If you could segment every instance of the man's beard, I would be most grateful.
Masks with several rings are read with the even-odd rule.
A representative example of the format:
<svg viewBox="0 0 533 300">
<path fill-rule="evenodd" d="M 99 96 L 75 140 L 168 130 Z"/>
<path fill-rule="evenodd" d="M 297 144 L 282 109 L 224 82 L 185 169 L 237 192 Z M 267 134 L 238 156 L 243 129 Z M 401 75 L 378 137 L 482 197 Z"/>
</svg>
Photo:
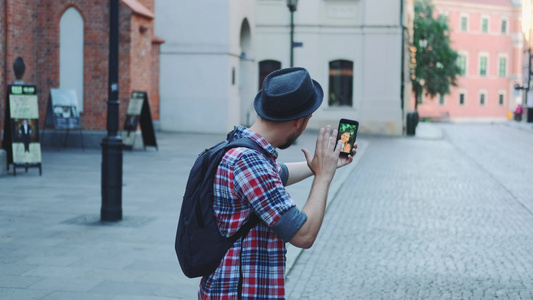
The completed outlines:
<svg viewBox="0 0 533 300">
<path fill-rule="evenodd" d="M 295 133 L 289 137 L 286 142 L 278 147 L 279 149 L 284 150 L 282 149 L 287 149 L 289 147 L 296 141 L 299 136 L 299 134 Z"/>
</svg>

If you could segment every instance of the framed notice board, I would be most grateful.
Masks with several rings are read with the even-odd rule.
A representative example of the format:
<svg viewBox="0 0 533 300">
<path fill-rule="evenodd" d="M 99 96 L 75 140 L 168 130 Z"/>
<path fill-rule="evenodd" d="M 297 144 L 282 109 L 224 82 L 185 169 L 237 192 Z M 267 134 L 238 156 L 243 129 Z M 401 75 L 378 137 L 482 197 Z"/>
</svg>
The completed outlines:
<svg viewBox="0 0 533 300">
<path fill-rule="evenodd" d="M 127 108 L 127 113 L 124 125 L 124 129 L 122 132 L 122 139 L 126 149 L 132 149 L 135 141 L 136 131 L 139 125 L 140 124 L 144 148 L 148 146 L 152 146 L 157 148 L 155 133 L 149 105 L 148 96 L 145 91 L 133 91 Z"/>
<path fill-rule="evenodd" d="M 81 131 L 80 110 L 76 92 L 74 89 L 65 89 L 51 88 L 46 112 L 45 123 L 41 139 L 44 141 L 45 129 L 52 127 L 57 130 L 66 130 L 66 135 L 63 143 L 66 148 L 69 131 L 72 129 L 78 130 L 82 148 L 84 149 L 83 136 Z"/>
<path fill-rule="evenodd" d="M 38 167 L 42 176 L 41 155 L 41 146 L 39 138 L 39 124 L 38 120 L 39 116 L 38 101 L 35 85 L 27 84 L 8 84 L 7 100 L 8 98 L 5 115 L 3 148 L 7 151 L 7 169 L 9 169 L 9 164 L 13 164 L 14 168 L 14 174 L 16 177 L 16 167 L 23 167 L 27 169 L 30 167 Z"/>
<path fill-rule="evenodd" d="M 81 127 L 77 96 L 76 91 L 72 89 L 64 89 L 50 88 L 50 95 L 48 103 L 45 124 L 45 126 L 49 126 L 53 125 L 55 129 L 80 129 Z"/>
</svg>

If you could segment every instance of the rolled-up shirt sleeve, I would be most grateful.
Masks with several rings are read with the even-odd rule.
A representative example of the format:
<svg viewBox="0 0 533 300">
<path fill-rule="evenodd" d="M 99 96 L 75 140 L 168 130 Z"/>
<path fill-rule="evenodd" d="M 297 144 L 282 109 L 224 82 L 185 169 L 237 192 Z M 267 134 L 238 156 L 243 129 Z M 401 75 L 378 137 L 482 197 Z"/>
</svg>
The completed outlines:
<svg viewBox="0 0 533 300">
<path fill-rule="evenodd" d="M 307 218 L 306 214 L 301 211 L 296 207 L 292 207 L 281 216 L 277 223 L 273 226 L 273 230 L 286 242 L 289 242 L 303 225 L 306 222 Z"/>
<path fill-rule="evenodd" d="M 233 181 L 234 189 L 237 199 L 242 199 L 244 204 L 249 206 L 260 218 L 267 226 L 274 229 L 274 227 L 282 217 L 286 220 L 279 226 L 280 230 L 285 237 L 291 236 L 292 233 L 285 228 L 292 224 L 298 224 L 302 223 L 302 217 L 297 209 L 295 212 L 287 213 L 293 210 L 295 204 L 283 185 L 282 180 L 278 171 L 278 165 L 272 160 L 267 159 L 263 156 L 249 150 L 245 150 L 235 166 L 233 174 L 234 176 Z M 306 218 L 304 213 L 303 217 Z M 295 232 L 300 228 L 298 227 Z"/>
<path fill-rule="evenodd" d="M 286 186 L 288 181 L 289 176 L 289 172 L 288 168 L 285 164 L 281 163 L 279 165 L 279 169 L 278 171 L 280 175 L 280 179 L 281 179 L 283 186 Z"/>
</svg>

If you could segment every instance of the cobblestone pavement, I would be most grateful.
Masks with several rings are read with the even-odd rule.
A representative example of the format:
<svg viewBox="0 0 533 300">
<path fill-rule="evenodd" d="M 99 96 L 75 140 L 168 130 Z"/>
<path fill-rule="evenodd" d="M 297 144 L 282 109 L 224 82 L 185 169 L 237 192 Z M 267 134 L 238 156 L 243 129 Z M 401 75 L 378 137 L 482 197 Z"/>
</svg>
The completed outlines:
<svg viewBox="0 0 533 300">
<path fill-rule="evenodd" d="M 442 131 L 442 138 L 435 139 L 367 137 L 368 144 L 364 155 L 329 207 L 322 230 L 314 246 L 302 253 L 287 277 L 287 299 L 533 299 L 533 131 L 524 131 L 504 125 L 462 125 L 444 124 L 435 126 Z"/>
<path fill-rule="evenodd" d="M 21 170 L 14 177 L 11 169 L 8 175 L 0 177 L 0 300 L 36 299 L 49 300 L 147 300 L 196 299 L 200 278 L 189 279 L 181 271 L 174 250 L 174 240 L 184 187 L 193 163 L 201 151 L 221 141 L 226 135 L 157 132 L 159 151 L 150 147 L 146 150 L 124 151 L 122 200 L 123 220 L 119 222 L 100 222 L 101 196 L 101 149 L 43 148 L 43 173 L 40 177 L 37 169 Z M 316 140 L 317 132 L 307 131 L 298 139 L 297 145 L 280 151 L 280 162 L 302 161 L 304 156 L 300 149 L 304 147 L 312 151 Z M 312 181 L 307 180 L 302 183 L 290 186 L 290 192 L 300 206 L 305 203 Z M 335 193 L 357 164 L 340 169 L 330 188 L 331 194 Z M 297 247 L 289 247 L 287 261 L 289 269 L 300 252 Z"/>
</svg>

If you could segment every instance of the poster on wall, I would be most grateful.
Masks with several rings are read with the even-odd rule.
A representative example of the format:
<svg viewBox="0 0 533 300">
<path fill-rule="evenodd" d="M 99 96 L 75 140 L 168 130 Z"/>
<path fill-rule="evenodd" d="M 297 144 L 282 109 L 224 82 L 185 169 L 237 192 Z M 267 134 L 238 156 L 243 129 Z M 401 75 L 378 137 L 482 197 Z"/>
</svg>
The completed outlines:
<svg viewBox="0 0 533 300">
<path fill-rule="evenodd" d="M 50 95 L 47 110 L 47 114 L 45 122 L 45 126 L 54 126 L 55 129 L 80 129 L 81 125 L 76 91 L 72 89 L 64 89 L 50 88 Z"/>
<path fill-rule="evenodd" d="M 7 96 L 8 100 L 5 117 L 5 134 L 3 143 L 3 147 L 7 153 L 7 161 L 8 167 L 11 162 L 14 166 L 16 176 L 16 166 L 22 166 L 26 167 L 35 166 L 41 170 L 41 145 L 39 139 L 39 124 L 38 120 L 39 116 L 38 101 L 36 93 L 36 89 L 34 85 L 20 84 L 13 84 L 8 86 L 8 91 Z"/>
<path fill-rule="evenodd" d="M 157 146 L 151 113 L 149 105 L 148 96 L 145 91 L 133 91 L 128 105 L 126 118 L 124 125 L 124 129 L 122 132 L 122 139 L 126 149 L 130 149 L 134 146 L 137 128 L 140 125 L 143 141 L 143 147 L 152 146 L 157 148 Z"/>
</svg>

